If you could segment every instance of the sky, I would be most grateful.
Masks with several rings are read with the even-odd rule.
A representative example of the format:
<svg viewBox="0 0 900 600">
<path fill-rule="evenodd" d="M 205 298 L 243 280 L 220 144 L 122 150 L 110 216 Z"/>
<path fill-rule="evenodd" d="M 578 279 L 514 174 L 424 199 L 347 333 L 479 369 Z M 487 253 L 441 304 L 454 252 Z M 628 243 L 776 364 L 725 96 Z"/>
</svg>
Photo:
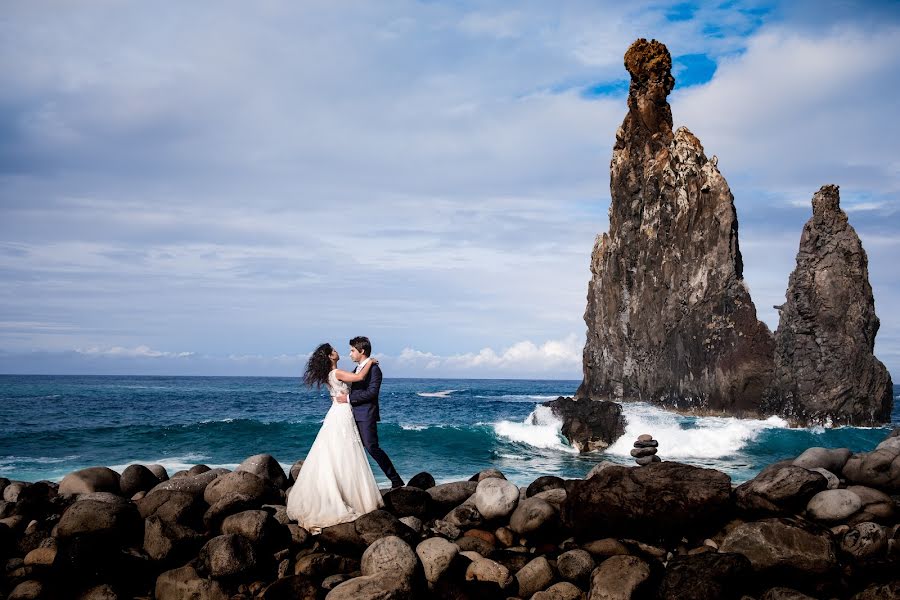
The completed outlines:
<svg viewBox="0 0 900 600">
<path fill-rule="evenodd" d="M 895 100 L 900 94 L 900 3 L 831 1 L 621 2 L 204 1 L 167 4 L 105 0 L 60 2 L 3 0 L 0 15 L 0 373 L 211 375 L 299 375 L 311 350 L 328 340 L 345 356 L 350 337 L 368 335 L 387 377 L 580 379 L 590 255 L 596 236 L 608 230 L 609 164 L 616 131 L 628 109 L 624 52 L 637 37 L 660 39 L 673 55 L 676 88 L 670 97 L 675 125 L 688 127 L 717 161 L 734 194 L 747 282 L 761 320 L 773 329 L 815 191 L 829 182 L 841 186 L 841 204 L 863 242 L 881 325 L 874 350 L 896 378 L 900 375 L 900 142 Z"/>
</svg>

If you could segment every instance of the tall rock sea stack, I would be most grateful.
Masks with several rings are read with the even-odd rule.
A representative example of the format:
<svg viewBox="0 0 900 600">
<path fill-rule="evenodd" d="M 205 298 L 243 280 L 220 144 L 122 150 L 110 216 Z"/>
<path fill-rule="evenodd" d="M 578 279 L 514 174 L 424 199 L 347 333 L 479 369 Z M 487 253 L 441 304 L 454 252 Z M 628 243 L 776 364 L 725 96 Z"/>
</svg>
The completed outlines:
<svg viewBox="0 0 900 600">
<path fill-rule="evenodd" d="M 738 224 L 731 191 L 716 166 L 716 159 L 708 160 L 698 139 L 684 127 L 672 132 L 672 114 L 666 98 L 674 86 L 670 55 L 663 43 L 639 39 L 627 51 L 624 64 L 631 76 L 627 114 L 617 134 L 611 165 L 610 230 L 596 241 L 591 260 L 592 273 L 585 316 L 588 332 L 584 355 L 584 380 L 576 395 L 580 398 L 650 401 L 670 407 L 751 416 L 759 413 L 774 375 L 773 336 L 759 319 L 742 276 L 743 265 L 738 242 Z"/>
<path fill-rule="evenodd" d="M 775 366 L 784 401 L 780 412 L 806 422 L 831 422 L 835 424 L 875 425 L 889 421 L 892 402 L 892 380 L 885 367 L 873 354 L 875 338 L 879 325 L 868 275 L 867 257 L 859 238 L 839 204 L 839 191 L 836 185 L 825 185 L 812 198 L 813 215 L 804 227 L 796 260 L 796 268 L 791 275 L 776 335 Z"/>
</svg>

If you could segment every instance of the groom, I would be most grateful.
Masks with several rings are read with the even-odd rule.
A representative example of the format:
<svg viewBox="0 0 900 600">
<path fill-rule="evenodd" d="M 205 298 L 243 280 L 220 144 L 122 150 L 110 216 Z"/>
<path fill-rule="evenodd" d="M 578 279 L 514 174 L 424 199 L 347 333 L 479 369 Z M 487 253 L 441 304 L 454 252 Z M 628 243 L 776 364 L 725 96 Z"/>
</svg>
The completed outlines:
<svg viewBox="0 0 900 600">
<path fill-rule="evenodd" d="M 378 443 L 377 423 L 380 419 L 379 404 L 379 393 L 382 381 L 382 374 L 378 364 L 374 364 L 363 381 L 352 383 L 350 394 L 338 397 L 337 401 L 343 403 L 349 400 L 362 441 L 368 453 L 376 462 L 391 482 L 392 488 L 402 487 L 404 483 L 396 471 L 390 459 Z M 350 340 L 350 359 L 358 364 L 355 373 L 367 363 L 371 355 L 371 344 L 368 338 L 360 336 Z"/>
</svg>

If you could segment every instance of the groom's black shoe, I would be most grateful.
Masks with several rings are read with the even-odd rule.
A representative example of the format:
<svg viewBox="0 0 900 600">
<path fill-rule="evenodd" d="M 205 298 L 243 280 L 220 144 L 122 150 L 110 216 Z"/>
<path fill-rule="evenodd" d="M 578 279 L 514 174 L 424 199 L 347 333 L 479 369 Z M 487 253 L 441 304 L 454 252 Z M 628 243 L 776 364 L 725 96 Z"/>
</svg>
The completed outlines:
<svg viewBox="0 0 900 600">
<path fill-rule="evenodd" d="M 405 486 L 403 480 L 398 477 L 398 478 L 392 480 L 391 483 L 391 489 L 394 489 Z"/>
</svg>

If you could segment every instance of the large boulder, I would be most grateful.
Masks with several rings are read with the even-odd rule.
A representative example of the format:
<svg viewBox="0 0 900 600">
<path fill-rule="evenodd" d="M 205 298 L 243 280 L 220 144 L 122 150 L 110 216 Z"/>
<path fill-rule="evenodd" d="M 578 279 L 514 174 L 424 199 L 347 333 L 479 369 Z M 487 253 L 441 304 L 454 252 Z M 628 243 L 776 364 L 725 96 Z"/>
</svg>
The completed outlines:
<svg viewBox="0 0 900 600">
<path fill-rule="evenodd" d="M 165 490 L 159 490 L 151 493 L 136 502 L 141 517 L 145 519 L 155 516 L 169 523 L 178 523 L 188 525 L 199 525 L 202 514 L 206 510 L 206 506 L 201 497 L 196 494 L 181 491 Z"/>
<path fill-rule="evenodd" d="M 514 532 L 522 536 L 528 536 L 545 532 L 558 521 L 557 513 L 553 506 L 540 498 L 532 497 L 520 501 L 510 518 L 509 528 Z"/>
<path fill-rule="evenodd" d="M 557 558 L 557 569 L 561 577 L 566 580 L 578 584 L 586 583 L 596 565 L 592 556 L 588 551 L 581 549 L 573 549 L 560 554 Z"/>
<path fill-rule="evenodd" d="M 609 232 L 597 238 L 591 258 L 591 278 L 584 318 L 588 329 L 583 356 L 584 379 L 575 396 L 581 399 L 648 400 L 677 408 L 758 414 L 773 371 L 773 339 L 767 327 L 759 320 L 743 276 L 743 263 L 738 241 L 738 223 L 733 197 L 714 160 L 707 159 L 700 141 L 684 127 L 673 133 L 671 108 L 665 99 L 674 87 L 671 55 L 661 42 L 638 39 L 625 53 L 625 65 L 631 77 L 627 114 L 617 133 L 611 161 Z"/>
<path fill-rule="evenodd" d="M 884 447 L 868 453 L 861 453 L 851 456 L 846 463 L 842 472 L 844 478 L 851 482 L 889 492 L 900 492 L 900 448 Z"/>
<path fill-rule="evenodd" d="M 680 537 L 686 533 L 694 535 L 702 530 L 716 528 L 727 514 L 731 501 L 731 480 L 727 475 L 716 470 L 700 468 L 673 462 L 662 462 L 634 468 L 616 466 L 605 469 L 590 479 L 572 481 L 561 513 L 563 524 L 581 538 L 620 533 L 629 537 L 652 539 L 663 537 Z"/>
<path fill-rule="evenodd" d="M 454 482 L 433 486 L 425 491 L 431 496 L 436 512 L 445 512 L 465 502 L 477 489 L 478 482 L 470 481 L 463 482 Z"/>
<path fill-rule="evenodd" d="M 195 555 L 202 546 L 205 539 L 204 535 L 190 528 L 175 522 L 166 521 L 156 516 L 152 516 L 145 520 L 143 549 L 151 559 L 172 564 L 183 562 Z"/>
<path fill-rule="evenodd" d="M 222 522 L 220 531 L 224 534 L 238 534 L 252 542 L 256 547 L 270 549 L 288 544 L 287 531 L 280 525 L 269 512 L 262 510 L 248 510 L 226 517 Z"/>
<path fill-rule="evenodd" d="M 833 473 L 840 473 L 852 453 L 848 448 L 843 448 L 829 449 L 821 447 L 810 447 L 793 460 L 792 465 L 808 469 L 823 468 Z"/>
<path fill-rule="evenodd" d="M 384 494 L 383 498 L 386 510 L 399 517 L 413 516 L 420 517 L 424 517 L 428 512 L 431 502 L 431 497 L 425 490 L 415 487 L 407 486 L 392 489 Z"/>
<path fill-rule="evenodd" d="M 235 472 L 246 472 L 251 473 L 259 477 L 268 482 L 277 489 L 286 489 L 288 480 L 281 465 L 270 454 L 258 454 L 245 459 L 241 464 L 236 467 Z"/>
<path fill-rule="evenodd" d="M 721 552 L 734 552 L 742 554 L 749 559 L 755 572 L 760 573 L 772 572 L 789 573 L 799 577 L 821 575 L 830 572 L 837 564 L 834 545 L 828 532 L 811 530 L 795 520 L 776 518 L 772 518 L 738 525 L 727 534 L 719 548 Z"/>
<path fill-rule="evenodd" d="M 380 573 L 391 572 L 397 578 L 411 582 L 418 566 L 417 555 L 406 541 L 396 536 L 387 536 L 377 540 L 370 545 L 363 554 L 360 563 L 360 570 L 363 575 L 375 575 Z"/>
<path fill-rule="evenodd" d="M 405 579 L 396 577 L 393 572 L 387 572 L 353 578 L 334 587 L 326 596 L 326 600 L 407 600 L 411 597 L 412 591 Z"/>
<path fill-rule="evenodd" d="M 122 473 L 120 480 L 121 495 L 130 498 L 139 492 L 147 492 L 160 483 L 160 479 L 148 468 L 139 464 L 131 464 Z"/>
<path fill-rule="evenodd" d="M 410 487 L 416 487 L 423 490 L 427 490 L 435 486 L 436 484 L 434 477 L 428 472 L 420 472 L 411 478 L 407 484 Z"/>
<path fill-rule="evenodd" d="M 504 479 L 494 478 L 488 478 L 479 482 L 475 494 L 475 504 L 478 511 L 485 519 L 490 520 L 506 517 L 511 514 L 518 504 L 520 494 L 517 485 Z"/>
<path fill-rule="evenodd" d="M 827 488 L 829 482 L 822 474 L 796 466 L 790 466 L 777 470 L 763 473 L 739 486 L 735 491 L 736 506 L 747 512 L 771 515 L 786 515 L 800 513 L 815 494 Z"/>
<path fill-rule="evenodd" d="M 851 557 L 857 562 L 862 562 L 881 559 L 886 551 L 888 540 L 886 529 L 877 523 L 869 522 L 863 522 L 855 525 L 841 538 L 840 549 L 844 554 Z"/>
<path fill-rule="evenodd" d="M 859 511 L 862 507 L 862 501 L 858 495 L 848 489 L 835 489 L 821 491 L 811 498 L 807 506 L 807 514 L 815 520 L 827 522 L 836 522 L 844 520 Z"/>
<path fill-rule="evenodd" d="M 534 594 L 547 588 L 553 583 L 554 577 L 554 572 L 550 564 L 545 556 L 538 556 L 530 561 L 523 567 L 515 573 L 515 577 L 518 583 L 518 595 L 524 598 L 529 598 Z"/>
<path fill-rule="evenodd" d="M 215 537 L 208 541 L 202 548 L 198 557 L 208 574 L 215 579 L 247 579 L 256 572 L 258 565 L 258 559 L 256 551 L 250 541 L 240 535 L 228 534 Z"/>
<path fill-rule="evenodd" d="M 261 600 L 318 600 L 318 593 L 319 589 L 314 580 L 304 575 L 296 575 L 296 574 L 278 579 L 267 587 L 262 593 Z"/>
<path fill-rule="evenodd" d="M 459 553 L 459 549 L 457 545 L 440 537 L 431 537 L 419 543 L 416 548 L 416 553 L 423 566 L 424 573 L 426 580 L 432 583 L 437 582 L 447 571 L 453 561 Z"/>
<path fill-rule="evenodd" d="M 237 493 L 246 495 L 259 501 L 260 505 L 268 503 L 273 503 L 279 500 L 279 495 L 274 487 L 265 479 L 247 471 L 236 471 L 224 474 L 218 477 L 206 486 L 203 495 L 204 499 L 211 507 L 228 493 Z"/>
<path fill-rule="evenodd" d="M 63 478 L 59 485 L 58 493 L 63 496 L 96 492 L 109 492 L 115 494 L 120 494 L 120 474 L 106 467 L 90 467 L 70 473 Z"/>
<path fill-rule="evenodd" d="M 840 205 L 838 185 L 824 185 L 813 195 L 812 216 L 804 227 L 796 260 L 796 267 L 789 279 L 785 302 L 780 309 L 780 322 L 775 334 L 775 372 L 783 397 L 781 413 L 805 422 L 820 422 L 871 426 L 889 422 L 892 408 L 892 381 L 887 369 L 873 354 L 879 324 L 868 274 L 867 257 L 859 238 Z"/>
<path fill-rule="evenodd" d="M 532 482 L 527 488 L 525 493 L 526 497 L 531 497 L 543 492 L 556 489 L 565 489 L 565 480 L 559 477 L 553 476 L 541 476 Z"/>
<path fill-rule="evenodd" d="M 218 581 L 202 578 L 192 566 L 188 565 L 164 572 L 156 579 L 155 590 L 155 600 L 182 600 L 188 598 L 192 600 L 228 600 L 230 596 Z"/>
<path fill-rule="evenodd" d="M 361 516 L 351 524 L 354 528 L 357 536 L 368 547 L 377 540 L 389 536 L 395 536 L 401 538 L 408 544 L 412 545 L 416 543 L 417 537 L 414 531 L 389 512 L 382 510 L 376 510 Z"/>
<path fill-rule="evenodd" d="M 862 505 L 861 510 L 853 515 L 852 520 L 854 522 L 872 521 L 886 524 L 892 522 L 896 512 L 893 500 L 890 496 L 876 489 L 864 486 L 852 485 L 845 488 L 849 491 L 855 494 L 860 498 Z"/>
<path fill-rule="evenodd" d="M 137 508 L 133 503 L 126 501 L 112 503 L 89 499 L 77 501 L 68 507 L 62 515 L 57 526 L 57 536 L 62 539 L 80 535 L 102 536 L 118 545 L 139 544 L 143 534 L 143 522 Z"/>
<path fill-rule="evenodd" d="M 562 420 L 561 433 L 573 447 L 584 453 L 607 448 L 625 433 L 625 421 L 620 404 L 602 400 L 579 399 L 568 397 L 560 397 L 553 401 L 542 403 L 547 406 L 555 416 Z"/>
<path fill-rule="evenodd" d="M 148 496 L 157 491 L 176 491 L 188 493 L 198 496 L 203 497 L 205 490 L 208 485 L 222 474 L 228 473 L 228 469 L 213 469 L 198 475 L 177 477 L 163 481 L 150 490 L 147 495 Z"/>
<path fill-rule="evenodd" d="M 651 577 L 650 565 L 636 556 L 613 556 L 601 563 L 593 572 L 591 576 L 589 599 L 594 600 L 630 600 Z"/>
<path fill-rule="evenodd" d="M 714 598 L 738 598 L 740 590 L 746 590 L 750 587 L 752 572 L 752 564 L 744 555 L 737 553 L 707 553 L 701 554 L 675 557 L 668 562 L 659 593 L 660 597 L 669 600 L 704 600 Z"/>
</svg>

